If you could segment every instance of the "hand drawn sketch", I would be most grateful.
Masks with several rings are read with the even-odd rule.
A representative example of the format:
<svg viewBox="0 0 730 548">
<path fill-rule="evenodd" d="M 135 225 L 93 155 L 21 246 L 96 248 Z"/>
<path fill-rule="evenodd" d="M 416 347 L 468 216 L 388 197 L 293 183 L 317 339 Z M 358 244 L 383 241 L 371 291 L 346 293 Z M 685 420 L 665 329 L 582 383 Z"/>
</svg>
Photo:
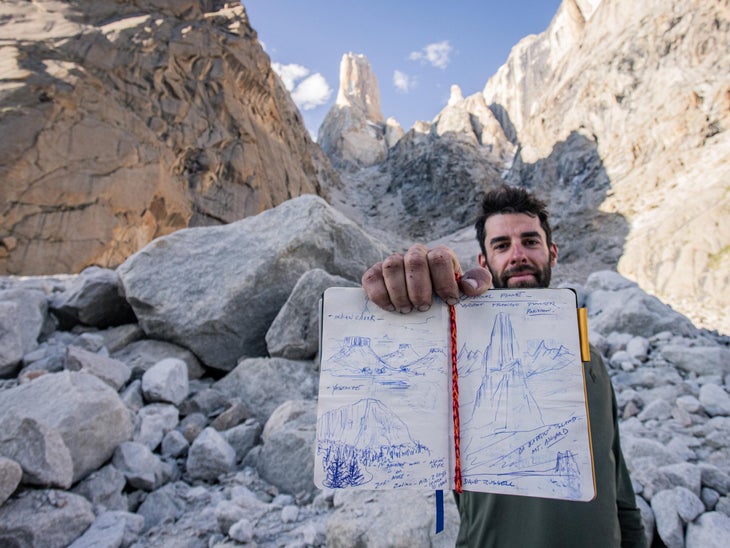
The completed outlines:
<svg viewBox="0 0 730 548">
<path fill-rule="evenodd" d="M 462 475 L 465 489 L 588 501 L 594 493 L 588 422 L 574 295 L 568 290 L 495 290 L 476 298 L 465 298 L 456 306 L 460 397 Z M 321 365 L 315 465 L 315 484 L 331 488 L 381 488 L 418 487 L 437 489 L 453 487 L 454 444 L 451 411 L 451 375 L 448 307 L 439 301 L 427 312 L 404 315 L 386 312 L 371 304 L 361 289 L 332 288 L 326 291 L 322 312 Z"/>
</svg>

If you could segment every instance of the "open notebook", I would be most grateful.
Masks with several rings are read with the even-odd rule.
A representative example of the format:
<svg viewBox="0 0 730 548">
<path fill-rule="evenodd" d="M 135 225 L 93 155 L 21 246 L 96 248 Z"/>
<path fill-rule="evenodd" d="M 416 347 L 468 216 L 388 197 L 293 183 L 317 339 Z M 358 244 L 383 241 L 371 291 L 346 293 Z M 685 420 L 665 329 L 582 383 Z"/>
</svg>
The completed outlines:
<svg viewBox="0 0 730 548">
<path fill-rule="evenodd" d="M 491 290 L 481 297 L 464 298 L 455 306 L 460 465 L 464 490 L 575 500 L 591 500 L 595 494 L 594 479 L 576 297 L 570 289 L 521 289 L 513 290 Z M 453 489 L 455 464 L 454 414 L 452 410 L 452 333 L 448 305 L 438 300 L 429 311 L 404 314 L 386 312 L 370 302 L 362 288 L 329 288 L 323 294 L 321 316 L 320 379 L 314 477 L 317 487 L 380 489 L 400 488 Z"/>
</svg>

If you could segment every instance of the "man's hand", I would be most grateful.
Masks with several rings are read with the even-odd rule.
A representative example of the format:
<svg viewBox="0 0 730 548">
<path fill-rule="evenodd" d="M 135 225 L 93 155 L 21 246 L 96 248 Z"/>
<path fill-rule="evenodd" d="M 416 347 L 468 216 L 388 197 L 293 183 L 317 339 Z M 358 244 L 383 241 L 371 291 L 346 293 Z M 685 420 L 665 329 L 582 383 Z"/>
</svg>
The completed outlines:
<svg viewBox="0 0 730 548">
<path fill-rule="evenodd" d="M 362 285 L 371 301 L 385 310 L 407 313 L 415 309 L 423 312 L 431 307 L 433 292 L 448 304 L 455 304 L 458 300 L 460 291 L 469 296 L 480 295 L 491 287 L 492 277 L 487 269 L 479 267 L 462 274 L 459 262 L 454 252 L 448 247 L 440 245 L 430 250 L 421 244 L 415 244 L 406 251 L 405 255 L 397 253 L 374 265 L 366 271 L 362 278 Z M 462 275 L 457 284 L 457 274 Z"/>
</svg>

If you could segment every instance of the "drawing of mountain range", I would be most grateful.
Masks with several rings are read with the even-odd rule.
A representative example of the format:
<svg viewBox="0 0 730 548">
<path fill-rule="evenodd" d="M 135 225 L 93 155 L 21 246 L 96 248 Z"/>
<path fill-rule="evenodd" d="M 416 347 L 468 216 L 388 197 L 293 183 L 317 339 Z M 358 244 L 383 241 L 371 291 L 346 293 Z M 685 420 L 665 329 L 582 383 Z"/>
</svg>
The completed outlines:
<svg viewBox="0 0 730 548">
<path fill-rule="evenodd" d="M 415 375 L 422 375 L 426 369 L 434 368 L 441 364 L 443 368 L 446 358 L 445 352 L 439 348 L 432 348 L 425 355 L 421 355 L 409 344 L 401 344 L 397 350 L 381 357 L 373 348 L 369 337 L 351 336 L 344 338 L 340 349 L 329 360 L 338 366 L 330 373 L 335 376 L 364 375 L 384 375 L 405 373 Z"/>
<path fill-rule="evenodd" d="M 471 350 L 467 348 L 466 343 L 463 343 L 457 354 L 457 361 L 459 365 L 459 376 L 467 376 L 475 371 L 481 369 L 482 352 L 479 350 Z"/>
<path fill-rule="evenodd" d="M 574 354 L 567 348 L 561 344 L 556 347 L 549 347 L 545 341 L 541 340 L 534 352 L 530 353 L 527 365 L 528 377 L 533 375 L 561 369 L 573 363 Z"/>
<path fill-rule="evenodd" d="M 396 351 L 387 354 L 382 357 L 383 361 L 396 368 L 400 368 L 408 365 L 418 360 L 420 356 L 413 348 L 411 344 L 405 343 L 401 343 Z"/>
</svg>

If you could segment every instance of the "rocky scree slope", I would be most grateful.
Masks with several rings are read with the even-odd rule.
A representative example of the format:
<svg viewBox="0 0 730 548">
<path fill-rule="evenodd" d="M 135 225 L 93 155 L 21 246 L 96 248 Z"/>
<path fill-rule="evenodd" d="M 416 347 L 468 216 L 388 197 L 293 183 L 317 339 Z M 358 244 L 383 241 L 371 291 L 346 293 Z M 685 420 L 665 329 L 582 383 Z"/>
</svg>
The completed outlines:
<svg viewBox="0 0 730 548">
<path fill-rule="evenodd" d="M 0 277 L 0 544 L 32 546 L 146 546 L 219 547 L 247 544 L 262 546 L 453 546 L 459 520 L 452 498 L 447 496 L 445 532 L 435 535 L 434 493 L 410 491 L 317 491 L 312 482 L 316 418 L 318 297 L 326 286 L 355 285 L 363 269 L 389 250 L 318 197 L 304 196 L 227 226 L 190 228 L 157 239 L 115 269 L 91 268 L 74 277 Z M 658 546 L 704 548 L 723 545 L 730 531 L 730 339 L 694 326 L 689 320 L 614 271 L 593 272 L 584 285 L 574 287 L 588 309 L 592 342 L 605 357 L 617 394 L 624 449 L 649 537 Z M 241 248 L 255 251 L 242 258 Z"/>
</svg>

